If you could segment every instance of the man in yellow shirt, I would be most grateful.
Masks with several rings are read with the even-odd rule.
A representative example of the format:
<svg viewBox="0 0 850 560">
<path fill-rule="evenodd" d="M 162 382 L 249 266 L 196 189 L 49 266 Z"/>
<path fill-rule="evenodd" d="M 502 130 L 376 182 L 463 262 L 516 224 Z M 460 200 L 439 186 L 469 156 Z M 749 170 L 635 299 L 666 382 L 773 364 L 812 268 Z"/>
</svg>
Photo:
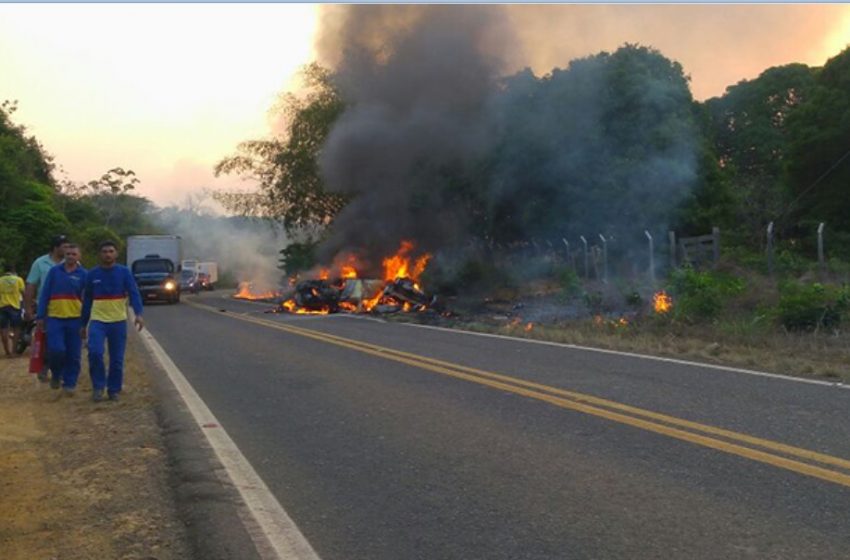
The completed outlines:
<svg viewBox="0 0 850 560">
<path fill-rule="evenodd" d="M 14 357 L 13 350 L 15 345 L 14 341 L 21 336 L 21 302 L 25 286 L 23 279 L 17 275 L 13 266 L 7 266 L 5 271 L 0 278 L 0 336 L 5 354 L 8 359 Z"/>
</svg>

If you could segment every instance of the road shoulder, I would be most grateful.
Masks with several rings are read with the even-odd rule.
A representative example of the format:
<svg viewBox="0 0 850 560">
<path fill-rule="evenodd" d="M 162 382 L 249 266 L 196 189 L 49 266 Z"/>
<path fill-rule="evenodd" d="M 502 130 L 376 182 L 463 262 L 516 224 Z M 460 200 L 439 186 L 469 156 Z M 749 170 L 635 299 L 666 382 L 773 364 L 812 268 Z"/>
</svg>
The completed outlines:
<svg viewBox="0 0 850 560">
<path fill-rule="evenodd" d="M 135 342 L 128 347 L 125 388 L 121 402 L 93 403 L 87 369 L 84 365 L 76 395 L 70 399 L 36 381 L 27 372 L 27 358 L 0 361 L 0 492 L 4 498 L 0 514 L 0 549 L 4 560 L 30 560 L 34 558 L 86 559 L 95 558 L 131 558 L 184 559 L 192 556 L 169 481 L 171 462 L 156 411 L 158 404 L 149 375 L 142 364 L 139 344 Z"/>
</svg>

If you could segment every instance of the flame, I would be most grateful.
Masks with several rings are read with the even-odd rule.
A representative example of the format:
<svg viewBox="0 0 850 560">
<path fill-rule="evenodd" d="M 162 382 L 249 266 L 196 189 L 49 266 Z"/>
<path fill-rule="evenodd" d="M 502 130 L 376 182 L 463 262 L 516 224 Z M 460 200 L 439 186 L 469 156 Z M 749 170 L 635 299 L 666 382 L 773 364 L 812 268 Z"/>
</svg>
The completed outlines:
<svg viewBox="0 0 850 560">
<path fill-rule="evenodd" d="M 401 244 L 396 254 L 383 259 L 384 277 L 384 287 L 369 299 L 367 294 L 359 301 L 339 301 L 339 310 L 354 312 L 372 311 L 379 303 L 398 307 L 402 312 L 423 311 L 426 306 L 417 302 L 401 301 L 405 298 L 391 296 L 387 290 L 389 283 L 402 279 L 412 280 L 415 291 L 423 292 L 418 282 L 432 255 L 426 253 L 414 259 L 411 255 L 414 249 L 414 243 L 404 240 Z M 319 269 L 317 279 L 327 281 L 333 276 L 332 287 L 342 292 L 346 286 L 346 281 L 360 278 L 358 271 L 361 266 L 355 253 L 339 254 L 329 269 Z M 301 310 L 294 299 L 290 299 L 282 304 L 282 309 L 296 314 L 327 314 L 330 310 Z M 313 287 L 313 296 L 321 295 Z"/>
<path fill-rule="evenodd" d="M 673 302 L 669 295 L 667 295 L 665 291 L 656 292 L 653 297 L 653 306 L 655 313 L 659 314 L 663 314 L 669 312 L 672 308 Z"/>
<path fill-rule="evenodd" d="M 339 303 L 339 308 L 346 311 L 353 312 L 357 312 L 358 308 L 356 304 L 346 301 L 344 301 Z"/>
<path fill-rule="evenodd" d="M 299 307 L 293 299 L 288 299 L 281 304 L 282 308 L 287 311 L 291 313 L 297 314 L 320 315 L 325 315 L 330 313 L 330 308 L 325 308 L 314 310 L 310 310 L 305 308 Z"/>
<path fill-rule="evenodd" d="M 400 248 L 395 255 L 385 258 L 382 263 L 384 268 L 384 280 L 388 282 L 403 278 L 408 278 L 417 281 L 425 269 L 432 255 L 426 253 L 413 261 L 413 263 L 408 255 L 414 248 L 413 243 L 405 240 L 401 242 Z"/>
<path fill-rule="evenodd" d="M 531 322 L 530 322 L 525 325 L 524 330 L 527 332 L 531 332 L 534 326 L 535 325 Z"/>
<path fill-rule="evenodd" d="M 239 282 L 237 291 L 233 297 L 238 299 L 253 300 L 269 299 L 279 296 L 278 292 L 273 291 L 253 292 L 253 287 L 251 282 Z"/>
</svg>

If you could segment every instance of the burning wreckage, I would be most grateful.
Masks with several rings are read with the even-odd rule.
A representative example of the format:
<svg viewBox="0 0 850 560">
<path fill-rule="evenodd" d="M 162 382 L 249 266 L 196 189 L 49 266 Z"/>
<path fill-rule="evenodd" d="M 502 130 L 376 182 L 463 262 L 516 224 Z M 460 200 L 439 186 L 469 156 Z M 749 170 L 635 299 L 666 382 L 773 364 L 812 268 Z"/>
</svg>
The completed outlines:
<svg viewBox="0 0 850 560">
<path fill-rule="evenodd" d="M 318 272 L 317 277 L 299 281 L 293 279 L 289 291 L 255 293 L 249 283 L 242 283 L 234 297 L 241 299 L 268 300 L 283 300 L 274 312 L 287 312 L 297 314 L 327 314 L 340 312 L 359 313 L 370 313 L 421 312 L 427 310 L 438 311 L 437 297 L 426 294 L 419 284 L 419 279 L 431 257 L 428 253 L 414 259 L 409 256 L 413 249 L 413 243 L 404 241 L 396 254 L 383 260 L 383 279 L 364 279 L 359 276 L 355 259 L 352 255 L 343 259 L 343 264 L 333 267 L 339 274 L 332 281 L 330 269 L 323 269 Z"/>
</svg>

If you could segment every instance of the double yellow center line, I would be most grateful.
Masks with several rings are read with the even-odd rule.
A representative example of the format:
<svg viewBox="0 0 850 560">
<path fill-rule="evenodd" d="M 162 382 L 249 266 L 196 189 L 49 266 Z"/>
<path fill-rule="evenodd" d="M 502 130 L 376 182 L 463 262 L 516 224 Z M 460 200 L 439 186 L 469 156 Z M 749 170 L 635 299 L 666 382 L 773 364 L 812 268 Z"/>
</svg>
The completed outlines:
<svg viewBox="0 0 850 560">
<path fill-rule="evenodd" d="M 735 455 L 834 483 L 850 487 L 850 460 L 845 459 L 675 417 L 580 393 L 549 386 L 530 381 L 368 343 L 247 315 L 228 313 L 228 317 L 346 348 L 444 375 L 541 401 L 563 408 L 591 415 Z M 217 308 L 195 302 L 187 302 L 192 306 L 217 313 Z"/>
</svg>

